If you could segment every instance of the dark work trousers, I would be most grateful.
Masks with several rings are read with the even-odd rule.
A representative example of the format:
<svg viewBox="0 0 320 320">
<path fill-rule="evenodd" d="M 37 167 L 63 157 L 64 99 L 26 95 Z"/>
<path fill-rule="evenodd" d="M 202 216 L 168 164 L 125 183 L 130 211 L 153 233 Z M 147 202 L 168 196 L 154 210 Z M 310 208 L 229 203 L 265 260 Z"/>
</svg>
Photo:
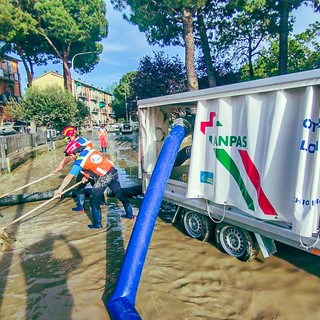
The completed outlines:
<svg viewBox="0 0 320 320">
<path fill-rule="evenodd" d="M 94 179 L 89 179 L 87 182 L 83 183 L 80 184 L 76 189 L 77 204 L 77 208 L 84 209 L 85 197 L 86 193 L 85 188 L 89 182 L 90 183 L 92 187 L 94 184 Z M 84 176 L 81 172 L 77 175 L 76 182 L 80 182 Z M 105 205 L 104 196 L 102 195 L 100 202 L 101 205 Z"/>
<path fill-rule="evenodd" d="M 132 209 L 128 198 L 122 191 L 117 171 L 114 167 L 108 171 L 106 175 L 99 177 L 93 186 L 92 191 L 92 208 L 95 213 L 100 213 L 100 217 L 101 215 L 100 204 L 100 200 L 103 195 L 105 190 L 107 187 L 111 189 L 115 195 L 122 203 L 125 209 L 126 215 L 129 219 L 133 218 Z M 97 219 L 101 221 L 101 217 Z"/>
</svg>

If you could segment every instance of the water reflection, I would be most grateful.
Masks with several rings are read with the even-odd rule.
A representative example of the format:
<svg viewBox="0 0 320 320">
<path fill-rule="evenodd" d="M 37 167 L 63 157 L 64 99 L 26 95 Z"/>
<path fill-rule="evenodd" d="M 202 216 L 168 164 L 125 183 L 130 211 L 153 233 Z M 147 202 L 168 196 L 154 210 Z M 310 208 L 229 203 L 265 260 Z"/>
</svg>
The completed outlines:
<svg viewBox="0 0 320 320">
<path fill-rule="evenodd" d="M 3 253 L 1 258 L 0 259 L 0 267 L 1 265 L 0 274 L 0 311 L 2 306 L 3 302 L 4 293 L 6 288 L 8 276 L 12 262 L 13 256 L 13 250 L 8 250 Z M 19 221 L 10 228 L 10 234 L 9 232 L 10 239 L 15 240 L 15 236 L 19 229 L 21 222 L 22 221 Z M 14 220 L 18 218 L 23 214 L 23 210 L 24 206 L 23 204 L 16 206 L 16 212 L 13 219 Z M 31 175 L 31 170 L 27 172 L 25 176 L 25 180 L 20 181 L 22 185 L 26 184 L 29 180 Z"/>
<path fill-rule="evenodd" d="M 79 313 L 83 315 L 83 308 L 74 309 L 75 295 L 79 301 L 86 300 L 93 296 L 100 299 L 102 303 L 96 302 L 86 306 L 87 315 L 94 313 L 106 319 L 107 312 L 102 301 L 107 302 L 113 290 L 121 265 L 125 253 L 123 232 L 126 227 L 127 219 L 122 223 L 123 208 L 116 198 L 107 198 L 107 208 L 103 208 L 106 228 L 95 233 L 88 231 L 86 225 L 90 224 L 91 212 L 87 201 L 85 214 L 76 214 L 70 210 L 74 205 L 74 199 L 59 200 L 53 205 L 45 207 L 10 228 L 10 237 L 18 236 L 19 244 L 17 248 L 2 253 L 0 263 L 0 318 L 11 319 L 21 318 L 32 319 L 71 319 L 73 314 Z M 115 135 L 109 138 L 107 156 L 113 159 L 118 170 L 122 186 L 129 187 L 137 182 L 137 154 L 135 150 L 136 136 L 122 138 Z M 31 160 L 6 177 L 1 176 L 0 181 L 10 181 L 10 190 L 18 187 L 51 172 L 60 161 L 63 156 L 63 148 L 53 151 L 54 156 L 49 154 Z M 7 224 L 41 203 L 38 202 L 16 206 L 1 208 L 0 225 Z M 62 174 L 46 180 L 43 183 L 26 188 L 23 192 L 50 190 L 57 188 L 70 168 L 66 168 Z M 85 135 L 92 139 L 95 147 L 100 143 L 93 132 Z M 101 287 L 102 282 L 104 290 L 100 295 L 94 292 Z M 73 271 L 77 271 L 78 281 L 69 281 L 74 278 Z M 74 288 L 71 292 L 67 283 L 73 283 Z M 24 276 L 24 280 L 19 277 L 20 270 Z M 16 293 L 16 286 L 19 286 L 19 294 Z M 133 206 L 134 212 L 137 213 L 137 207 Z M 24 228 L 21 233 L 20 227 L 21 223 Z M 130 222 L 129 229 L 134 224 Z M 14 262 L 18 257 L 20 262 Z M 17 306 L 14 311 L 13 305 Z"/>
<path fill-rule="evenodd" d="M 114 199 L 108 199 L 107 222 L 107 229 L 108 231 L 106 235 L 106 275 L 105 290 L 103 296 L 103 301 L 105 305 L 111 297 L 114 288 L 120 271 L 121 266 L 125 253 L 122 231 L 118 204 Z"/>
<path fill-rule="evenodd" d="M 68 276 L 72 271 L 76 269 L 82 258 L 79 252 L 73 245 L 68 242 L 67 238 L 62 235 L 53 235 L 48 232 L 41 241 L 37 242 L 26 248 L 20 255 L 21 264 L 24 273 L 27 293 L 26 314 L 26 319 L 71 319 L 71 314 L 73 303 L 73 298 L 68 289 L 67 282 Z"/>
</svg>

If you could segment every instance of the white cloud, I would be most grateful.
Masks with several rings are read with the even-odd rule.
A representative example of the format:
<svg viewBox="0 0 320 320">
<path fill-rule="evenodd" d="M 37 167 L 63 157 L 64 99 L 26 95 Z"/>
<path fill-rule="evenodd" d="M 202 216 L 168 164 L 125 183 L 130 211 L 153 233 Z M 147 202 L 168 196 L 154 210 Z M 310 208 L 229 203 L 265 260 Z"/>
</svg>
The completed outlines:
<svg viewBox="0 0 320 320">
<path fill-rule="evenodd" d="M 128 45 L 126 45 L 119 43 L 108 43 L 106 40 L 104 44 L 103 42 L 103 53 L 106 52 L 112 52 L 127 51 L 128 49 Z"/>
</svg>

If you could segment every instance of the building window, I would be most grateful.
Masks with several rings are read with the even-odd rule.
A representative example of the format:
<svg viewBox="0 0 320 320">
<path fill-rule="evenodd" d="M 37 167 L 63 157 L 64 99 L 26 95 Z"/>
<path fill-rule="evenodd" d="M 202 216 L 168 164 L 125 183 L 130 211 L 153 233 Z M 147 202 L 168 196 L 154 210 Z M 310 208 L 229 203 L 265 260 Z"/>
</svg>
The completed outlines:
<svg viewBox="0 0 320 320">
<path fill-rule="evenodd" d="M 15 81 L 19 81 L 19 74 L 18 73 L 14 73 L 14 79 Z"/>
<path fill-rule="evenodd" d="M 0 77 L 4 77 L 4 70 L 2 69 L 0 69 Z"/>
</svg>

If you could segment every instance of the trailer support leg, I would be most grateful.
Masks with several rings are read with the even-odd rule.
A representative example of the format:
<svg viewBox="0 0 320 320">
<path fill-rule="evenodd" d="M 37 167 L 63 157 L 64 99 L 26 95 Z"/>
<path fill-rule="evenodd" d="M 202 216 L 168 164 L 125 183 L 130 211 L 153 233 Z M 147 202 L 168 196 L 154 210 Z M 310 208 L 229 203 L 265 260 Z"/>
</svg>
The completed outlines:
<svg viewBox="0 0 320 320">
<path fill-rule="evenodd" d="M 173 218 L 171 222 L 173 224 L 174 224 L 179 213 L 181 208 L 180 206 L 177 206 L 177 208 Z"/>
<path fill-rule="evenodd" d="M 264 258 L 268 258 L 271 255 L 277 252 L 275 242 L 273 239 L 262 236 L 260 234 L 256 233 L 254 233 L 254 234 L 259 245 L 259 246 Z"/>
</svg>

